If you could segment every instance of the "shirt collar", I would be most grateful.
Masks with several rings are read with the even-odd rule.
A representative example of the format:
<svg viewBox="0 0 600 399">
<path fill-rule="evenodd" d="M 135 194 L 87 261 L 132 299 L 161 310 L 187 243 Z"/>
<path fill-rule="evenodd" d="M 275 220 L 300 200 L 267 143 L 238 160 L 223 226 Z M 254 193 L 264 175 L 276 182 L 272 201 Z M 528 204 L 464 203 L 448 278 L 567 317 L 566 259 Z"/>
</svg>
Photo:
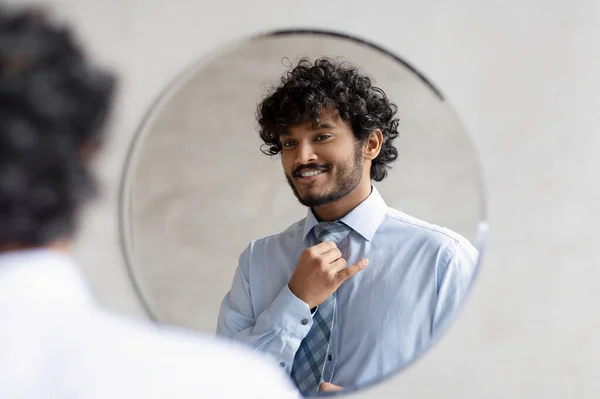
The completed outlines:
<svg viewBox="0 0 600 399">
<path fill-rule="evenodd" d="M 371 194 L 362 202 L 340 220 L 362 236 L 365 240 L 370 241 L 373 237 L 376 231 L 382 222 L 387 212 L 387 205 L 376 188 L 372 186 Z M 315 225 L 319 223 L 311 208 L 308 208 L 303 235 L 304 241 Z"/>
</svg>

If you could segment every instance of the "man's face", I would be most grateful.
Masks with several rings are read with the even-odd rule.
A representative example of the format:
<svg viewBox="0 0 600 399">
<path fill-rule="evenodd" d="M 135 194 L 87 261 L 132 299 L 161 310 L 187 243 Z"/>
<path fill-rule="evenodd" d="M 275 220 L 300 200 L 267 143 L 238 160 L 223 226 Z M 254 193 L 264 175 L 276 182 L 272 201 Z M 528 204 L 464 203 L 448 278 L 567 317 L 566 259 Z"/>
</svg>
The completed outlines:
<svg viewBox="0 0 600 399">
<path fill-rule="evenodd" d="M 363 177 L 364 162 L 362 148 L 356 140 L 350 126 L 340 118 L 337 112 L 329 110 L 325 110 L 321 113 L 319 123 L 309 121 L 299 126 L 290 128 L 288 133 L 280 136 L 282 147 L 282 163 L 287 180 L 295 195 L 302 204 L 308 207 L 315 207 L 334 202 L 346 196 L 356 189 Z"/>
</svg>

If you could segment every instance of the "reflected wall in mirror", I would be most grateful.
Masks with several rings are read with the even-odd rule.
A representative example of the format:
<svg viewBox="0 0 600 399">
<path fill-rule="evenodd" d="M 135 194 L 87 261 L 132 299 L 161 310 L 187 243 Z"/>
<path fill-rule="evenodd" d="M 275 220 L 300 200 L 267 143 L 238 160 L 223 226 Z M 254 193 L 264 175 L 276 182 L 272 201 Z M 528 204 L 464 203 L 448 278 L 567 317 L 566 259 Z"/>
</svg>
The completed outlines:
<svg viewBox="0 0 600 399">
<path fill-rule="evenodd" d="M 477 273 L 485 223 L 485 202 L 480 165 L 465 128 L 441 94 L 408 64 L 374 46 L 350 38 L 318 32 L 289 32 L 262 36 L 236 44 L 197 64 L 174 83 L 150 112 L 133 144 L 123 181 L 121 219 L 124 249 L 134 283 L 151 316 L 160 322 L 206 331 L 239 341 L 271 356 L 291 377 L 306 396 L 340 386 L 345 392 L 374 383 L 400 370 L 419 357 L 454 320 Z M 358 262 L 369 259 L 366 268 Z"/>
</svg>

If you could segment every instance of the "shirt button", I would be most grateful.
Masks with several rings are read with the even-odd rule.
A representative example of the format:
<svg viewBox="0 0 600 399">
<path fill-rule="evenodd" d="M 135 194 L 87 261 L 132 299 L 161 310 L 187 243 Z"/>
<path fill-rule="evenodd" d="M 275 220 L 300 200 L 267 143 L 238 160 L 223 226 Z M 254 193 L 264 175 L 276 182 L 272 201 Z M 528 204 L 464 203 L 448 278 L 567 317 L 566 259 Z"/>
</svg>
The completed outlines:
<svg viewBox="0 0 600 399">
<path fill-rule="evenodd" d="M 302 325 L 307 325 L 309 321 L 307 320 L 309 319 L 302 319 L 301 322 Z"/>
<path fill-rule="evenodd" d="M 333 360 L 333 358 L 332 354 L 329 354 L 328 356 L 328 360 L 331 361 Z"/>
<path fill-rule="evenodd" d="M 283 362 L 281 362 L 280 361 L 279 366 L 283 368 L 284 367 L 287 365 Z"/>
</svg>

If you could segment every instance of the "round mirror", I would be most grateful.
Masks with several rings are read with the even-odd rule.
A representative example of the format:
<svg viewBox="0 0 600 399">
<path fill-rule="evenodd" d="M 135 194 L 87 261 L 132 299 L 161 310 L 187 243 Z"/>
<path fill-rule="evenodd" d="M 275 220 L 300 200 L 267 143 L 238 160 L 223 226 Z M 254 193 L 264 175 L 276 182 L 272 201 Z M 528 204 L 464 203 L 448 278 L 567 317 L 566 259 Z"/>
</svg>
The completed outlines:
<svg viewBox="0 0 600 399">
<path fill-rule="evenodd" d="M 363 41 L 326 32 L 292 31 L 258 36 L 233 45 L 194 65 L 171 85 L 147 115 L 132 146 L 122 184 L 121 222 L 123 246 L 134 284 L 151 317 L 160 322 L 188 327 L 239 341 L 270 356 L 288 372 L 305 395 L 340 387 L 346 392 L 380 381 L 410 364 L 429 348 L 455 319 L 478 271 L 486 226 L 484 189 L 478 158 L 463 124 L 438 90 L 428 80 L 400 58 Z M 361 258 L 368 258 L 368 266 L 360 265 Z M 339 231 L 340 237 L 324 234 Z"/>
</svg>

